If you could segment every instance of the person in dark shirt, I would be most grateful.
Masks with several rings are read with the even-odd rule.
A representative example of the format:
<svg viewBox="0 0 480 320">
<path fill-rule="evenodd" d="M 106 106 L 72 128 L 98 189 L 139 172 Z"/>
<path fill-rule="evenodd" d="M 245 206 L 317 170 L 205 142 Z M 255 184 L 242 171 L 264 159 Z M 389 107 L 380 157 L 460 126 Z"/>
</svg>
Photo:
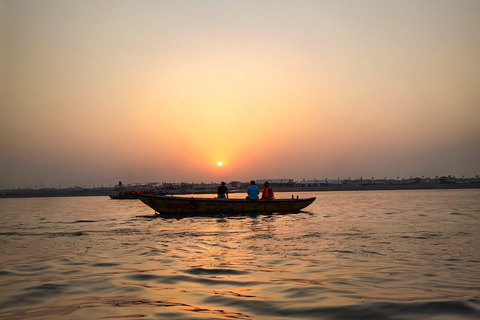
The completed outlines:
<svg viewBox="0 0 480 320">
<path fill-rule="evenodd" d="M 218 187 L 217 193 L 217 197 L 220 198 L 227 198 L 228 200 L 228 189 L 225 185 L 225 182 L 221 182 L 221 186 Z"/>
</svg>

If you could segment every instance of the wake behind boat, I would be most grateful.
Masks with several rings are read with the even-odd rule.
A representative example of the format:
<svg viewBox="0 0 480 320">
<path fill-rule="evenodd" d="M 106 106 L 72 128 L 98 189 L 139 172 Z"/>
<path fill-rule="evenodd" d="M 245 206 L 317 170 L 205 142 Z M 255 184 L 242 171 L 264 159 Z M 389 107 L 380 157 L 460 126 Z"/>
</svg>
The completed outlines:
<svg viewBox="0 0 480 320">
<path fill-rule="evenodd" d="M 139 193 L 138 197 L 143 203 L 155 210 L 155 215 L 180 217 L 197 216 L 234 215 L 243 215 L 265 213 L 297 212 L 308 206 L 315 201 L 315 197 L 300 199 L 283 199 L 261 200 L 234 199 L 216 198 L 194 198 L 158 195 L 140 195 Z"/>
</svg>

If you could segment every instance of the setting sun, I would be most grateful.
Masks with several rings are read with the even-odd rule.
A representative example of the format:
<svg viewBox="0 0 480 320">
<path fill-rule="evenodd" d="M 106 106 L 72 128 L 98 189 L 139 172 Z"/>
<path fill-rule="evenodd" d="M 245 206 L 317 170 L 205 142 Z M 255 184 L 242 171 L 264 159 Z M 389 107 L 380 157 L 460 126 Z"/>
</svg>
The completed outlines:
<svg viewBox="0 0 480 320">
<path fill-rule="evenodd" d="M 218 161 L 217 165 L 218 163 L 218 166 L 222 166 L 223 162 L 222 161 Z"/>
</svg>

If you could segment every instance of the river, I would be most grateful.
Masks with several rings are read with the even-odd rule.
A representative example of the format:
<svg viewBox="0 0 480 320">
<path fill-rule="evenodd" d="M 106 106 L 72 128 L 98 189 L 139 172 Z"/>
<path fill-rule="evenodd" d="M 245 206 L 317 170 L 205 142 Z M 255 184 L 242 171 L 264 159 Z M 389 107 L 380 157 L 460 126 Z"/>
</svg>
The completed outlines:
<svg viewBox="0 0 480 320">
<path fill-rule="evenodd" d="M 168 219 L 154 218 L 153 211 L 138 200 L 112 200 L 107 197 L 83 197 L 0 199 L 0 319 L 273 319 L 277 320 L 298 319 L 480 319 L 480 189 L 465 190 L 412 190 L 390 191 L 312 192 L 297 193 L 301 197 L 318 197 L 314 203 L 299 213 L 234 217 Z M 290 198 L 292 193 L 276 192 L 276 198 Z"/>
</svg>

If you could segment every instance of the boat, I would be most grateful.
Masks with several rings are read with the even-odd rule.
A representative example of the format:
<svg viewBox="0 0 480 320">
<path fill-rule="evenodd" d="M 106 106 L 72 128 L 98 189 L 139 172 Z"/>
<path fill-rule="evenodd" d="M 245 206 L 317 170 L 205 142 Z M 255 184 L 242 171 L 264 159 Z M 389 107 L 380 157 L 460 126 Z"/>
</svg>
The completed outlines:
<svg viewBox="0 0 480 320">
<path fill-rule="evenodd" d="M 109 196 L 110 198 L 116 200 L 125 200 L 138 199 L 137 194 L 135 193 L 118 193 L 120 194 L 110 195 Z"/>
<path fill-rule="evenodd" d="M 306 198 L 300 198 L 282 199 L 260 200 L 236 199 L 214 198 L 205 198 L 183 197 L 163 195 L 158 195 L 138 194 L 137 197 L 145 204 L 155 210 L 155 216 L 170 217 L 214 216 L 268 214 L 276 213 L 297 212 L 305 208 L 315 201 L 316 197 Z"/>
<path fill-rule="evenodd" d="M 121 193 L 113 195 L 109 195 L 110 198 L 116 200 L 126 200 L 139 199 L 138 196 L 139 194 L 143 194 L 142 192 L 138 193 L 139 192 L 132 192 L 128 193 L 125 192 Z M 150 191 L 146 194 L 154 194 L 161 195 L 165 195 L 168 193 L 164 192 L 160 192 Z"/>
<path fill-rule="evenodd" d="M 161 189 L 162 185 L 158 182 L 148 183 L 124 184 L 120 181 L 114 188 L 114 193 L 109 195 L 110 198 L 116 200 L 127 200 L 138 199 L 137 194 L 161 194 L 163 195 L 168 194 Z"/>
<path fill-rule="evenodd" d="M 135 195 L 109 195 L 110 198 L 114 200 L 128 200 L 137 199 L 139 198 Z"/>
</svg>

